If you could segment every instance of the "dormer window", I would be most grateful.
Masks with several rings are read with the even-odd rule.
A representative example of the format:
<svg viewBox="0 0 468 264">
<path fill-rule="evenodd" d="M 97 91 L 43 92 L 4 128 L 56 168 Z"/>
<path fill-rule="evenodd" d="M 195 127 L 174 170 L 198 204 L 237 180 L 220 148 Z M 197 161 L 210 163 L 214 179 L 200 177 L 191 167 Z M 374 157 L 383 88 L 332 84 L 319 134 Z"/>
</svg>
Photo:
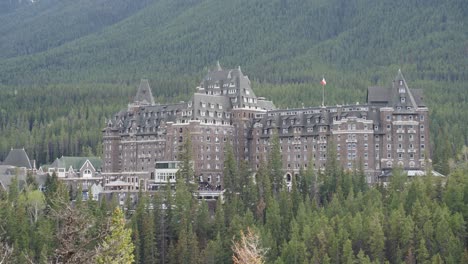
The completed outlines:
<svg viewBox="0 0 468 264">
<path fill-rule="evenodd" d="M 399 93 L 402 93 L 400 94 L 405 93 L 405 88 L 404 87 L 400 87 L 399 89 Z"/>
<path fill-rule="evenodd" d="M 399 80 L 399 85 L 402 86 L 403 84 L 403 80 Z"/>
<path fill-rule="evenodd" d="M 406 101 L 405 97 L 401 97 L 401 103 L 405 103 L 405 99 Z"/>
</svg>

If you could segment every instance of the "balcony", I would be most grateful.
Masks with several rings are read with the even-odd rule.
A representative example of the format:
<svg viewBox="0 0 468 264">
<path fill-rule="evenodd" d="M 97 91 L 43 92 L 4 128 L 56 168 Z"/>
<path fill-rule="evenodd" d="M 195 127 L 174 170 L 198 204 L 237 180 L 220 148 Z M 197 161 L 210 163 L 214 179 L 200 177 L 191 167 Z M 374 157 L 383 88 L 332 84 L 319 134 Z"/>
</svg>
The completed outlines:
<svg viewBox="0 0 468 264">
<path fill-rule="evenodd" d="M 405 150 L 403 149 L 397 149 L 397 153 L 405 153 Z"/>
<path fill-rule="evenodd" d="M 409 129 L 408 132 L 409 133 L 415 134 L 416 132 L 417 131 L 413 129 Z"/>
<path fill-rule="evenodd" d="M 397 133 L 401 133 L 403 134 L 406 132 L 402 129 L 397 129 Z"/>
</svg>

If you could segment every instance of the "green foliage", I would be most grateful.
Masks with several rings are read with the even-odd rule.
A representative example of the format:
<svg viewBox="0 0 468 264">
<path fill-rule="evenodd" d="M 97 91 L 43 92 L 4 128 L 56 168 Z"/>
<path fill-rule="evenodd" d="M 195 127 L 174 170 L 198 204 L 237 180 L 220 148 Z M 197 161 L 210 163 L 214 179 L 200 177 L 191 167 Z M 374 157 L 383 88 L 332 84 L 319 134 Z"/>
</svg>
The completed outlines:
<svg viewBox="0 0 468 264">
<path fill-rule="evenodd" d="M 131 230 L 125 227 L 125 220 L 124 215 L 121 209 L 118 206 L 114 211 L 112 215 L 111 223 L 110 228 L 110 234 L 105 238 L 101 248 L 101 252 L 96 259 L 97 263 L 104 264 L 104 263 L 121 264 L 133 263 L 134 259 L 133 250 L 134 246 L 131 240 Z"/>
<path fill-rule="evenodd" d="M 298 179 L 293 177 L 291 192 L 285 191 L 278 146 L 274 141 L 268 164 L 261 163 L 254 180 L 245 163 L 238 164 L 226 154 L 226 185 L 235 194 L 214 206 L 194 201 L 190 138 L 187 134 L 175 193 L 169 188 L 155 198 L 141 197 L 132 220 L 133 242 L 120 214 L 115 224 L 121 232 L 113 232 L 103 241 L 99 236 L 112 202 L 98 206 L 91 201 L 81 201 L 76 208 L 68 211 L 68 191 L 53 174 L 48 178 L 43 198 L 30 179 L 23 192 L 14 184 L 7 194 L 0 194 L 0 242 L 14 247 L 13 263 L 51 261 L 64 246 L 57 234 L 64 234 L 65 223 L 86 223 L 86 232 L 73 241 L 90 254 L 98 244 L 115 242 L 124 247 L 125 257 L 131 258 L 134 251 L 137 262 L 176 263 L 231 263 L 232 239 L 249 225 L 259 234 L 269 263 L 401 263 L 405 261 L 421 263 L 464 263 L 467 258 L 468 174 L 465 155 L 457 156 L 468 143 L 468 108 L 466 103 L 467 67 L 465 54 L 467 5 L 461 0 L 443 1 L 355 1 L 335 0 L 327 1 L 207 0 L 185 1 L 164 0 L 156 1 L 74 1 L 42 0 L 30 5 L 22 1 L 2 1 L 0 8 L 0 161 L 12 147 L 25 147 L 31 158 L 41 164 L 48 163 L 63 155 L 101 155 L 102 129 L 106 120 L 130 101 L 140 78 L 149 78 L 157 102 L 187 100 L 208 65 L 217 60 L 230 67 L 241 64 L 250 77 L 256 94 L 273 100 L 279 108 L 319 105 L 321 100 L 320 77 L 327 74 L 326 105 L 363 102 L 368 85 L 389 85 L 398 68 L 402 69 L 411 87 L 423 88 L 430 111 L 434 168 L 448 175 L 445 179 L 424 178 L 407 183 L 405 175 L 396 171 L 389 188 L 370 188 L 366 185 L 361 161 L 352 172 L 343 172 L 337 164 L 333 147 L 328 147 L 328 163 L 324 171 L 314 172 L 312 165 L 301 171 Z M 121 251 L 104 250 L 100 260 L 113 256 Z M 57 216 L 62 211 L 72 219 L 68 222 Z"/>
</svg>

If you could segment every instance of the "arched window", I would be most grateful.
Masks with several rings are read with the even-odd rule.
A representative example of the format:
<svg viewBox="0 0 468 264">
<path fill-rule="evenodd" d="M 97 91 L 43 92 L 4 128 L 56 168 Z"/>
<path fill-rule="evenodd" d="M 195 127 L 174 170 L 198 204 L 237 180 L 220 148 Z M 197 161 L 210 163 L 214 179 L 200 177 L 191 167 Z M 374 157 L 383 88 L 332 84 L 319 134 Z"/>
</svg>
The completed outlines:
<svg viewBox="0 0 468 264">
<path fill-rule="evenodd" d="M 86 169 L 85 171 L 84 169 L 83 176 L 84 177 L 92 177 L 92 171 L 90 169 Z"/>
<path fill-rule="evenodd" d="M 287 182 L 291 182 L 292 179 L 291 174 L 287 173 L 289 174 L 286 174 L 286 180 Z"/>
</svg>

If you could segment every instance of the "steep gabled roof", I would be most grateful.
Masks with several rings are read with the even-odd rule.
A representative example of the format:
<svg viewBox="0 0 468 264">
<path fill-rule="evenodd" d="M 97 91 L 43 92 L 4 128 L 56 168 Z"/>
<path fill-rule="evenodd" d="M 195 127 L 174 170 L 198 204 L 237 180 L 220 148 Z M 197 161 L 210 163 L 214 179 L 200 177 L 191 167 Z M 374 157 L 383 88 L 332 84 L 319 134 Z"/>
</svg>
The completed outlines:
<svg viewBox="0 0 468 264">
<path fill-rule="evenodd" d="M 412 93 L 415 101 L 418 107 L 425 107 L 426 105 L 424 101 L 424 94 L 422 89 L 412 89 Z"/>
<path fill-rule="evenodd" d="M 7 190 L 10 185 L 13 178 L 13 177 L 17 176 L 18 183 L 20 188 L 26 184 L 26 178 L 27 172 L 25 168 L 23 167 L 19 167 L 8 165 L 0 165 L 0 189 L 2 189 Z"/>
<path fill-rule="evenodd" d="M 142 79 L 138 88 L 137 93 L 134 99 L 134 103 L 138 105 L 154 105 L 155 103 L 148 80 L 146 79 Z"/>
<path fill-rule="evenodd" d="M 59 159 L 57 159 L 48 167 L 55 168 L 65 168 L 67 171 L 71 166 L 75 170 L 80 170 L 80 168 L 84 165 L 87 160 L 89 160 L 95 169 L 98 170 L 100 169 L 102 165 L 102 161 L 100 158 L 96 157 L 70 157 L 64 156 Z"/>
<path fill-rule="evenodd" d="M 393 106 L 406 107 L 406 106 L 415 108 L 419 106 L 425 106 L 423 99 L 423 91 L 419 89 L 409 89 L 401 70 L 399 70 L 394 80 L 393 84 L 390 88 L 378 87 L 369 87 L 367 94 L 367 101 L 369 104 L 386 105 Z M 400 95 L 399 89 L 403 89 L 402 95 Z M 406 97 L 406 100 L 399 99 L 402 97 Z"/>
<path fill-rule="evenodd" d="M 24 149 L 11 149 L 11 150 L 5 160 L 2 164 L 3 165 L 8 165 L 18 167 L 23 167 L 27 169 L 32 169 L 31 163 L 29 158 L 27 154 Z"/>
<path fill-rule="evenodd" d="M 369 87 L 368 89 L 367 98 L 367 102 L 370 104 L 380 103 L 384 103 L 386 104 L 389 100 L 389 89 L 382 87 Z"/>
</svg>

